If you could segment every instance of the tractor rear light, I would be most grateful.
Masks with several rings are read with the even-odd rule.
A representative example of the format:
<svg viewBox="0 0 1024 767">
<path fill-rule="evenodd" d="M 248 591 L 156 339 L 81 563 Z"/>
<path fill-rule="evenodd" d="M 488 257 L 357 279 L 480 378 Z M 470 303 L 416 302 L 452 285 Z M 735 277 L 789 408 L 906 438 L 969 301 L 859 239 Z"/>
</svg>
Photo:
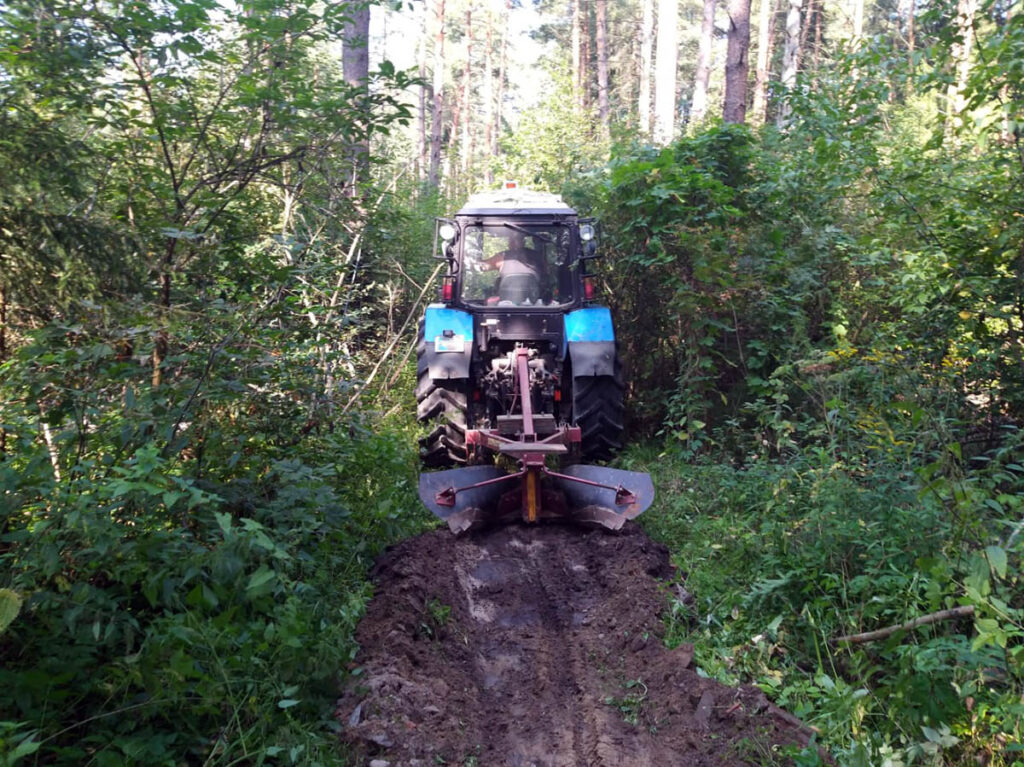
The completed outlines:
<svg viewBox="0 0 1024 767">
<path fill-rule="evenodd" d="M 473 397 L 474 401 L 478 402 L 481 400 L 482 396 L 481 390 L 477 389 L 473 389 Z"/>
<path fill-rule="evenodd" d="M 451 302 L 453 299 L 453 280 L 447 276 L 442 283 L 441 297 L 443 302 Z"/>
<path fill-rule="evenodd" d="M 559 404 L 562 400 L 562 393 L 561 389 L 555 389 L 554 394 L 554 401 Z"/>
<path fill-rule="evenodd" d="M 596 289 L 594 283 L 593 278 L 589 277 L 585 277 L 583 282 L 584 294 L 585 300 L 593 300 L 596 294 Z"/>
</svg>

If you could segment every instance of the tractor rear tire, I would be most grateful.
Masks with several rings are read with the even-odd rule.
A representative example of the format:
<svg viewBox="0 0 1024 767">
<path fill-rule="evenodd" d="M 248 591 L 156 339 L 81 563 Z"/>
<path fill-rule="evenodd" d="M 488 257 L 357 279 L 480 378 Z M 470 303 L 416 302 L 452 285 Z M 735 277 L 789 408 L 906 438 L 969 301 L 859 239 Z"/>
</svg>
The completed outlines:
<svg viewBox="0 0 1024 767">
<path fill-rule="evenodd" d="M 468 383 L 465 379 L 443 380 L 431 379 L 426 358 L 426 346 L 421 321 L 417 349 L 417 417 L 420 423 L 427 425 L 432 430 L 420 440 L 420 454 L 422 466 L 429 468 L 448 468 L 464 464 L 468 461 L 465 440 L 468 410 Z"/>
<path fill-rule="evenodd" d="M 624 386 L 617 358 L 614 376 L 582 376 L 573 378 L 573 422 L 581 428 L 582 452 L 583 460 L 608 460 L 621 448 L 624 414 Z"/>
</svg>

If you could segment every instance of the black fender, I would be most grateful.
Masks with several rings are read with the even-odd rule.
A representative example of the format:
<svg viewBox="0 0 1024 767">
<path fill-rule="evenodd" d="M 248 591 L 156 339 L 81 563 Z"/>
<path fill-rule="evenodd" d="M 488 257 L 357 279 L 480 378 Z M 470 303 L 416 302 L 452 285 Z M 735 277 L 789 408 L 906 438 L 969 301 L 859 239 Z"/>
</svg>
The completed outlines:
<svg viewBox="0 0 1024 767">
<path fill-rule="evenodd" d="M 568 343 L 573 377 L 590 376 L 612 376 L 615 372 L 616 345 L 614 341 L 607 341 L 587 342 L 581 341 Z"/>
</svg>

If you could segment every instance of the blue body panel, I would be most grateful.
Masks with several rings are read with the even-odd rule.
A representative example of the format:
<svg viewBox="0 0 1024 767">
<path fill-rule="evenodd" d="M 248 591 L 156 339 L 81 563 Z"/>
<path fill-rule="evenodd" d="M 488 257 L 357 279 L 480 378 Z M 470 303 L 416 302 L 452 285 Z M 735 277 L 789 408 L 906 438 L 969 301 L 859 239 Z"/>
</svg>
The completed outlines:
<svg viewBox="0 0 1024 767">
<path fill-rule="evenodd" d="M 470 313 L 450 308 L 442 304 L 431 304 L 426 308 L 424 322 L 425 357 L 428 366 L 430 378 L 435 380 L 456 379 L 464 379 L 469 376 L 473 347 L 473 318 Z M 451 331 L 450 338 L 443 338 L 445 331 Z M 437 342 L 438 337 L 442 337 L 441 342 Z"/>
<path fill-rule="evenodd" d="M 573 377 L 590 376 L 610 376 L 615 374 L 616 345 L 610 310 L 606 307 L 589 307 L 565 314 L 565 330 L 563 344 L 563 356 L 567 351 L 572 363 Z"/>
<path fill-rule="evenodd" d="M 571 312 L 565 315 L 565 342 L 569 343 L 578 342 L 614 342 L 615 339 L 610 310 L 606 307 L 588 307 Z"/>
<path fill-rule="evenodd" d="M 466 312 L 449 308 L 441 304 L 431 304 L 426 308 L 424 338 L 428 343 L 432 343 L 436 337 L 442 334 L 444 330 L 451 330 L 457 335 L 462 335 L 465 339 L 467 344 L 471 344 L 473 339 L 473 320 L 472 315 Z"/>
</svg>

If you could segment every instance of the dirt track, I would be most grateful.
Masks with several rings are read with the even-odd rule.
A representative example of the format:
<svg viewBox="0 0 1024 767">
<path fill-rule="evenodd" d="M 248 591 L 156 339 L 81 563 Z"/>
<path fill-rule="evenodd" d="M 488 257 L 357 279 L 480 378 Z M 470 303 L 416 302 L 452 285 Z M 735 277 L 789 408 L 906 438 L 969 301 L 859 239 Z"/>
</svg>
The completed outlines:
<svg viewBox="0 0 1024 767">
<path fill-rule="evenodd" d="M 751 687 L 728 688 L 698 676 L 691 667 L 692 651 L 687 645 L 668 651 L 660 641 L 661 615 L 666 605 L 665 579 L 672 575 L 666 550 L 633 526 L 618 534 L 554 526 L 514 526 L 457 539 L 442 530 L 407 540 L 382 556 L 375 569 L 376 594 L 358 631 L 360 676 L 339 702 L 337 715 L 344 727 L 344 738 L 360 763 L 391 767 L 439 764 L 536 767 L 785 764 L 779 745 L 806 745 L 810 732 Z"/>
</svg>

